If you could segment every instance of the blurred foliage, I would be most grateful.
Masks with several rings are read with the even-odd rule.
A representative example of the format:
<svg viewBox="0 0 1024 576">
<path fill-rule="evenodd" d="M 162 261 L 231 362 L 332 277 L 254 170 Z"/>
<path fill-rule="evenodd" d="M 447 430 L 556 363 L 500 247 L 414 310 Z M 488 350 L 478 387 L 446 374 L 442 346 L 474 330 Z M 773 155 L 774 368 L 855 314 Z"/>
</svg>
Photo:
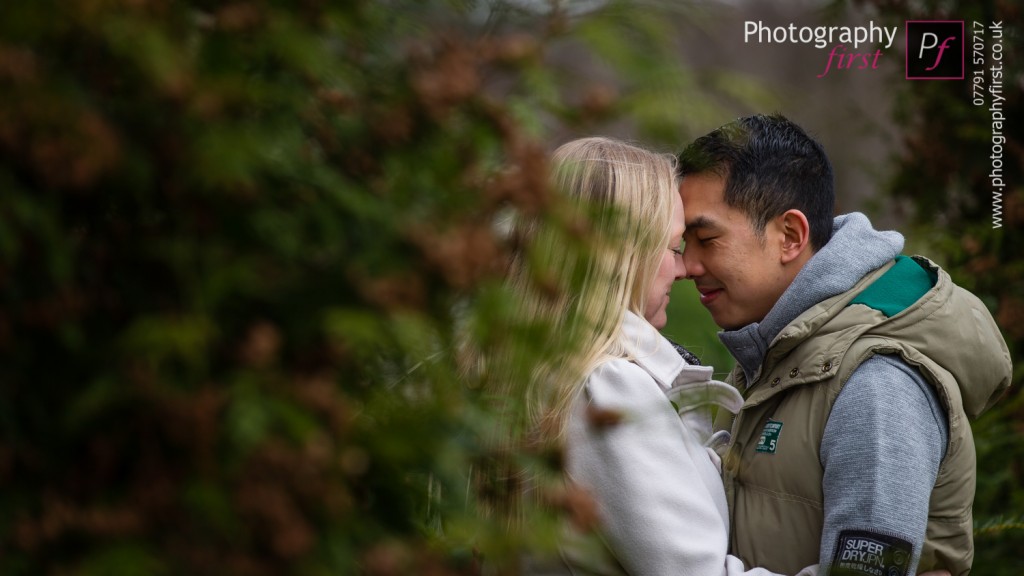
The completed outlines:
<svg viewBox="0 0 1024 576">
<path fill-rule="evenodd" d="M 495 223 L 504 210 L 540 211 L 549 204 L 544 171 L 551 130 L 582 136 L 630 114 L 646 141 L 678 144 L 686 135 L 688 110 L 677 104 L 692 79 L 673 65 L 667 23 L 654 8 L 630 11 L 625 4 L 584 2 L 557 9 L 540 2 L 370 0 L 324 1 L 8 0 L 0 20 L 0 516 L 0 574 L 478 574 L 482 557 L 499 565 L 525 547 L 551 546 L 551 518 L 533 509 L 525 531 L 508 534 L 502 517 L 488 512 L 494 486 L 476 482 L 472 471 L 494 457 L 481 435 L 492 419 L 491 404 L 473 383 L 459 378 L 458 334 L 467 325 L 481 342 L 508 336 L 499 277 L 509 245 Z M 573 495 L 554 492 L 547 501 L 564 509 L 580 508 Z M 713 103 L 693 98 L 700 110 L 714 110 Z"/>
<path fill-rule="evenodd" d="M 887 188 L 895 206 L 902 206 L 916 225 L 910 242 L 944 263 L 956 282 L 978 295 L 990 307 L 1007 340 L 1015 366 L 1013 388 L 994 409 L 973 423 L 978 451 L 978 481 L 975 505 L 976 551 L 974 574 L 1011 576 L 1024 573 L 1024 477 L 1024 395 L 1020 394 L 1024 371 L 1024 229 L 1024 103 L 1021 87 L 1024 82 L 1024 43 L 1021 38 L 1024 22 L 1020 3 L 1006 0 L 897 2 L 872 0 L 860 2 L 877 8 L 888 25 L 903 25 L 905 20 L 965 20 L 966 81 L 893 81 L 900 87 L 894 121 L 903 129 L 902 155 L 896 159 L 895 175 Z M 993 188 L 990 176 L 1000 159 L 1004 189 Z M 993 108 L 998 108 L 1007 121 L 993 127 Z M 981 71 L 981 92 L 974 92 L 975 71 Z M 1001 44 L 1002 61 L 993 60 L 993 45 Z M 989 25 L 1001 21 L 1002 37 L 995 36 Z M 1002 78 L 994 77 L 991 67 L 1001 65 Z M 995 191 L 1002 191 L 1001 210 L 997 209 Z M 1000 130 L 1006 140 L 1004 144 L 992 139 Z M 991 89 L 1006 99 L 996 105 Z M 983 95 L 984 105 L 972 103 L 977 95 Z M 976 55 L 985 63 L 974 64 Z M 985 27 L 982 34 L 975 22 Z"/>
</svg>

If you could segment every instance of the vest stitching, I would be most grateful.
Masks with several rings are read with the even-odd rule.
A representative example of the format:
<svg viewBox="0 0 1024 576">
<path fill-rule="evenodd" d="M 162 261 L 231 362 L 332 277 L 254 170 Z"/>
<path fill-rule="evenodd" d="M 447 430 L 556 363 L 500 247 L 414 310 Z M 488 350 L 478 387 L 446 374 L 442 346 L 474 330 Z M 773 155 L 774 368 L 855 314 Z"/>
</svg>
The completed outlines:
<svg viewBox="0 0 1024 576">
<path fill-rule="evenodd" d="M 743 483 L 742 487 L 749 491 L 766 495 L 779 500 L 794 502 L 808 505 L 817 510 L 823 510 L 821 503 L 813 499 L 794 494 L 772 490 L 768 488 L 754 484 L 747 483 Z"/>
</svg>

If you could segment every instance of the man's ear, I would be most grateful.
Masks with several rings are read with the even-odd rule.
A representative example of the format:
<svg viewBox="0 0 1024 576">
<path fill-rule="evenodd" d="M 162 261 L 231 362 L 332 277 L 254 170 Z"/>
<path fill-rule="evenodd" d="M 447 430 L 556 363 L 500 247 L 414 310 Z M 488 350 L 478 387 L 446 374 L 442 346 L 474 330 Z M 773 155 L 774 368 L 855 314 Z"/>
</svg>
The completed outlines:
<svg viewBox="0 0 1024 576">
<path fill-rule="evenodd" d="M 781 263 L 787 264 L 795 260 L 801 259 L 805 254 L 810 255 L 810 237 L 809 222 L 801 210 L 791 209 L 776 218 L 776 224 L 782 236 L 781 255 Z"/>
</svg>

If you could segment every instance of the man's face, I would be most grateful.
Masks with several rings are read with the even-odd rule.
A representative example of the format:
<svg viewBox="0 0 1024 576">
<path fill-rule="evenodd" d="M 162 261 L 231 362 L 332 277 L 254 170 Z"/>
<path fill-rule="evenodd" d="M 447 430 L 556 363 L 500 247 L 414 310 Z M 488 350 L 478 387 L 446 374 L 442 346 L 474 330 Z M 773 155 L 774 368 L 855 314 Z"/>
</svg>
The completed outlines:
<svg viewBox="0 0 1024 576">
<path fill-rule="evenodd" d="M 662 252 L 661 262 L 655 277 L 651 283 L 648 291 L 644 316 L 655 328 L 663 329 L 667 322 L 666 308 L 669 302 L 669 294 L 675 281 L 685 277 L 686 273 L 682 263 L 682 258 L 673 251 L 679 248 L 684 227 L 684 207 L 679 194 L 673 194 L 673 203 L 669 245 Z"/>
<path fill-rule="evenodd" d="M 710 312 L 717 325 L 726 330 L 737 329 L 764 318 L 792 280 L 784 273 L 779 234 L 771 222 L 766 228 L 765 235 L 759 238 L 745 213 L 724 204 L 724 179 L 709 172 L 683 177 L 680 187 L 686 218 L 684 261 L 687 277 L 694 281 L 699 292 L 701 302 Z"/>
</svg>

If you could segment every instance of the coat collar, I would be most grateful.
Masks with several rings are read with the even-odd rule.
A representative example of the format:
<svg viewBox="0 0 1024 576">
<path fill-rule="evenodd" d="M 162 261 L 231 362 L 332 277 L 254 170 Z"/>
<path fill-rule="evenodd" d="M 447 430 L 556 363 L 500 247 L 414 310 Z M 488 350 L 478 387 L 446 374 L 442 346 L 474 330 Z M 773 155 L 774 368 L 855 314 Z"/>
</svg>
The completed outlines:
<svg viewBox="0 0 1024 576">
<path fill-rule="evenodd" d="M 631 360 L 648 372 L 658 383 L 660 387 L 666 390 L 670 388 L 678 375 L 687 364 L 671 345 L 649 322 L 632 312 L 626 310 L 621 329 L 623 345 Z"/>
<path fill-rule="evenodd" d="M 632 361 L 649 373 L 667 395 L 675 404 L 681 415 L 695 407 L 711 404 L 722 406 L 733 413 L 738 412 L 743 402 L 741 395 L 733 386 L 712 379 L 714 367 L 689 365 L 668 341 L 646 320 L 627 310 L 624 317 L 621 332 L 623 344 Z"/>
</svg>

